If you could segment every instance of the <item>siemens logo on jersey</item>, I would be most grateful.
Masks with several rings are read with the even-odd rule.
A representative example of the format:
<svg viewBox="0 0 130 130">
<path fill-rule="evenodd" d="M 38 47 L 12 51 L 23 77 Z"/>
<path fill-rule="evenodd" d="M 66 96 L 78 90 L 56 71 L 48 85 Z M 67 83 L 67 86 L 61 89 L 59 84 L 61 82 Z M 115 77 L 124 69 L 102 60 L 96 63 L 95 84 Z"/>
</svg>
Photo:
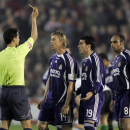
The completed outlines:
<svg viewBox="0 0 130 130">
<path fill-rule="evenodd" d="M 84 80 L 87 80 L 87 74 L 86 73 L 82 73 L 81 77 L 83 81 Z"/>
<path fill-rule="evenodd" d="M 120 71 L 119 68 L 115 68 L 117 69 L 113 69 L 113 75 L 115 76 L 120 75 Z"/>
<path fill-rule="evenodd" d="M 60 71 L 54 69 L 50 69 L 50 76 L 58 78 L 60 78 Z"/>
</svg>

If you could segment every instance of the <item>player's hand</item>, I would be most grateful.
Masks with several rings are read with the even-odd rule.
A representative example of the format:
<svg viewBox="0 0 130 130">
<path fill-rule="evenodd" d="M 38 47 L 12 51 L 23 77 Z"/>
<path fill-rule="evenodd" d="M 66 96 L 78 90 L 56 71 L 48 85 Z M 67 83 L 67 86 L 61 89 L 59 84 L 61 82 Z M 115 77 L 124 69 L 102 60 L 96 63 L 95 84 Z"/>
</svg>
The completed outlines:
<svg viewBox="0 0 130 130">
<path fill-rule="evenodd" d="M 42 105 L 44 102 L 44 100 L 42 100 L 38 103 L 37 108 L 40 110 L 42 106 Z"/>
<path fill-rule="evenodd" d="M 39 14 L 38 10 L 35 6 L 32 12 L 32 18 L 37 18 Z"/>
<path fill-rule="evenodd" d="M 89 92 L 87 93 L 85 98 L 81 98 L 81 100 L 85 101 L 90 99 L 93 95 L 93 93 L 91 92 Z"/>
<path fill-rule="evenodd" d="M 69 104 L 68 106 L 64 105 L 61 111 L 62 115 L 64 115 L 68 114 L 69 110 Z"/>
<path fill-rule="evenodd" d="M 116 101 L 112 100 L 109 106 L 111 112 L 114 112 L 114 102 Z"/>
</svg>

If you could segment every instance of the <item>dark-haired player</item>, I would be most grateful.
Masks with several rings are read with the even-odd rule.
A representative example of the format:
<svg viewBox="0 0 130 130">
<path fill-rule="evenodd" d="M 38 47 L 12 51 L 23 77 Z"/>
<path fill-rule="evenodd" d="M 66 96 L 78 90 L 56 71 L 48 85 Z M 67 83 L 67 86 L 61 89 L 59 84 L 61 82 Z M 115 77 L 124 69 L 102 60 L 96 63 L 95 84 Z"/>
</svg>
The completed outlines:
<svg viewBox="0 0 130 130">
<path fill-rule="evenodd" d="M 113 77 L 115 93 L 115 98 L 113 95 L 113 100 L 111 102 L 110 107 L 111 111 L 114 111 L 115 113 L 115 117 L 118 124 L 120 130 L 130 130 L 130 51 L 126 49 L 125 50 L 124 44 L 125 46 L 125 37 L 123 35 L 119 34 L 115 35 L 111 38 L 111 46 L 112 50 L 116 53 L 116 55 L 114 59 L 113 68 Z"/>
<path fill-rule="evenodd" d="M 0 130 L 8 130 L 10 125 L 11 120 L 13 119 L 21 122 L 22 126 L 24 130 L 32 130 L 31 119 L 32 117 L 29 103 L 26 92 L 24 86 L 25 86 L 24 79 L 24 64 L 25 58 L 28 53 L 32 48 L 32 47 L 38 36 L 37 29 L 36 19 L 39 14 L 37 8 L 34 8 L 33 12 L 32 13 L 32 26 L 31 37 L 24 43 L 20 45 L 19 44 L 20 39 L 19 38 L 19 33 L 17 28 L 9 28 L 5 30 L 3 35 L 5 43 L 7 44 L 7 48 L 0 52 L 0 60 L 1 58 L 0 67 L 0 83 L 2 87 L 1 92 L 1 97 L 0 101 L 1 107 L 1 126 Z"/>
<path fill-rule="evenodd" d="M 82 71 L 81 78 L 82 82 L 81 83 L 81 87 L 77 90 L 76 95 L 79 95 L 81 92 L 81 99 L 79 111 L 79 123 L 84 125 L 85 130 L 95 130 L 94 126 L 96 126 L 98 125 L 101 109 L 104 103 L 104 99 L 103 88 L 105 84 L 105 69 L 104 64 L 101 58 L 94 52 L 95 44 L 95 40 L 93 37 L 89 36 L 85 36 L 80 39 L 78 47 L 81 54 L 83 54 L 85 57 L 82 62 Z"/>
</svg>

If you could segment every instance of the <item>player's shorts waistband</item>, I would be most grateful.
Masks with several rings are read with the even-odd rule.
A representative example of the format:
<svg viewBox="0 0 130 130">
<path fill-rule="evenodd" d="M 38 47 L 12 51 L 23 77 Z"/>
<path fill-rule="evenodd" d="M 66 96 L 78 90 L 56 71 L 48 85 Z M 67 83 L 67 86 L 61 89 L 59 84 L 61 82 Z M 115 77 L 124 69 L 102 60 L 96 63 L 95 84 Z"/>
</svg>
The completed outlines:
<svg viewBox="0 0 130 130">
<path fill-rule="evenodd" d="M 2 85 L 2 88 L 24 88 L 26 86 L 18 85 L 14 85 L 10 86 Z"/>
</svg>

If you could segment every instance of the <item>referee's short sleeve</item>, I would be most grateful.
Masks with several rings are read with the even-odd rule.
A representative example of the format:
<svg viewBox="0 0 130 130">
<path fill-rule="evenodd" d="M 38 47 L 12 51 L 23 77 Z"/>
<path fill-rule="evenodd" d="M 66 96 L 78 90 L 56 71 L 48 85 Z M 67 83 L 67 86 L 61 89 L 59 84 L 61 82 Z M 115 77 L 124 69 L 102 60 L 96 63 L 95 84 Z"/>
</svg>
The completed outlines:
<svg viewBox="0 0 130 130">
<path fill-rule="evenodd" d="M 33 38 L 31 36 L 27 41 L 17 47 L 17 51 L 21 53 L 26 56 L 31 49 L 32 49 L 34 42 Z"/>
</svg>

